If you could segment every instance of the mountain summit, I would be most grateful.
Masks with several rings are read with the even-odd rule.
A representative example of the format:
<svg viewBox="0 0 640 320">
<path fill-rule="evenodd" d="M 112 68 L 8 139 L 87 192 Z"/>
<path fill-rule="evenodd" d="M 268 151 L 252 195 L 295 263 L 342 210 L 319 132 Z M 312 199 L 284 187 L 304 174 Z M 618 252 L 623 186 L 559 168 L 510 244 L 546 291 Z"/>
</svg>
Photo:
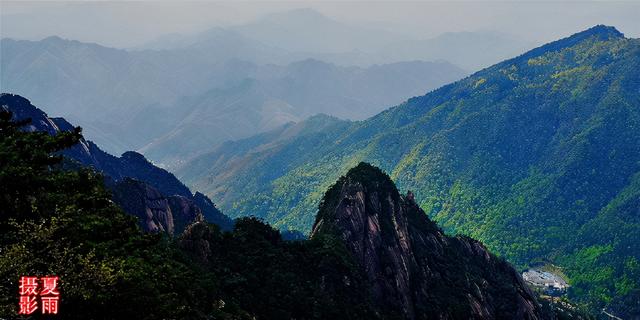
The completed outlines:
<svg viewBox="0 0 640 320">
<path fill-rule="evenodd" d="M 433 223 L 416 203 L 411 192 L 404 196 L 400 195 L 390 178 L 379 169 L 366 163 L 361 163 L 352 169 L 327 191 L 321 204 L 311 236 L 312 240 L 320 234 L 332 234 L 341 238 L 368 280 L 373 303 L 383 313 L 399 315 L 404 319 L 536 319 L 542 318 L 542 311 L 533 295 L 515 270 L 506 262 L 494 256 L 479 242 L 466 237 L 448 237 Z"/>
<path fill-rule="evenodd" d="M 552 52 L 556 52 L 579 44 L 586 41 L 606 41 L 624 39 L 624 34 L 620 32 L 614 26 L 597 25 L 590 28 L 567 37 L 544 45 L 527 52 L 525 54 L 514 59 L 508 60 L 500 64 L 512 62 L 512 60 L 516 60 L 526 58 L 530 58 Z"/>
<path fill-rule="evenodd" d="M 583 31 L 577 33 L 567 38 L 568 39 L 582 40 L 588 37 L 596 35 L 601 40 L 608 40 L 613 37 L 618 38 L 624 38 L 624 34 L 616 29 L 614 26 L 601 25 L 597 25 Z"/>
</svg>

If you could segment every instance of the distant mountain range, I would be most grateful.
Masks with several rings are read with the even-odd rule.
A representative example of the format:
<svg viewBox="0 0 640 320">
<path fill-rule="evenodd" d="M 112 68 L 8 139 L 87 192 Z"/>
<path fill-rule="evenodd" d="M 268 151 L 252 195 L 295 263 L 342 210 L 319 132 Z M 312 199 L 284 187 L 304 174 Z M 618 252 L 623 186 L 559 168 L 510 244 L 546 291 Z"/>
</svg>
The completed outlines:
<svg viewBox="0 0 640 320">
<path fill-rule="evenodd" d="M 192 194 L 190 190 L 172 174 L 151 164 L 140 154 L 132 151 L 126 152 L 120 157 L 113 156 L 103 151 L 91 141 L 81 139 L 79 143 L 64 152 L 64 156 L 73 162 L 68 165 L 75 166 L 79 165 L 91 167 L 105 175 L 106 184 L 114 193 L 114 200 L 127 212 L 138 217 L 141 226 L 145 231 L 161 232 L 180 234 L 187 225 L 195 221 L 202 220 L 217 224 L 224 229 L 231 229 L 233 221 L 217 209 L 211 200 L 200 193 Z M 53 135 L 59 132 L 74 130 L 74 126 L 62 118 L 50 118 L 42 111 L 34 106 L 26 99 L 20 96 L 2 93 L 0 97 L 0 108 L 11 112 L 15 120 L 31 119 L 31 123 L 26 129 L 30 131 L 43 131 Z"/>
<path fill-rule="evenodd" d="M 429 61 L 442 59 L 468 70 L 474 71 L 482 69 L 531 49 L 535 47 L 534 43 L 523 40 L 506 33 L 486 31 L 484 32 L 448 32 L 433 38 L 421 40 L 398 40 L 383 47 L 376 52 L 378 57 L 379 61 L 402 61 L 420 59 Z"/>
<path fill-rule="evenodd" d="M 38 42 L 2 39 L 2 89 L 32 97 L 36 104 L 52 106 L 50 112 L 63 115 L 72 121 L 85 124 L 86 134 L 109 151 L 116 152 L 141 148 L 156 139 L 163 139 L 183 129 L 182 125 L 195 123 L 189 118 L 197 115 L 193 112 L 207 111 L 211 122 L 198 121 L 197 125 L 212 128 L 200 134 L 215 139 L 201 142 L 216 143 L 223 139 L 240 139 L 316 113 L 333 113 L 337 116 L 362 119 L 381 111 L 387 103 L 399 103 L 408 96 L 417 95 L 462 77 L 465 72 L 448 63 L 407 62 L 366 68 L 340 67 L 314 60 L 306 60 L 283 66 L 268 65 L 264 66 L 236 59 L 243 58 L 229 41 L 197 44 L 187 49 L 177 49 L 173 51 L 141 51 L 131 52 L 52 37 Z M 190 155 L 172 154 L 169 156 L 186 158 Z M 162 161 L 163 157 L 154 158 L 152 152 L 152 160 Z M 229 54 L 220 51 L 217 47 L 225 48 Z M 249 46 L 245 52 L 256 53 Z M 216 52 L 222 56 L 217 57 L 208 52 Z"/>
<path fill-rule="evenodd" d="M 182 160 L 188 159 L 227 140 L 236 140 L 273 129 L 289 122 L 297 122 L 315 114 L 322 113 L 345 119 L 362 120 L 380 111 L 388 105 L 401 102 L 408 96 L 423 94 L 427 90 L 460 78 L 465 72 L 448 63 L 408 62 L 362 68 L 354 67 L 340 67 L 315 60 L 305 60 L 283 67 L 273 66 L 261 67 L 245 63 L 229 67 L 230 70 L 243 69 L 251 74 L 248 78 L 220 89 L 213 89 L 192 98 L 181 99 L 173 105 L 162 107 L 158 110 L 148 109 L 130 122 L 132 127 L 129 131 L 139 130 L 140 123 L 152 123 L 158 127 L 164 124 L 166 128 L 164 133 L 139 150 L 156 162 L 170 166 Z"/>
<path fill-rule="evenodd" d="M 345 66 L 369 66 L 373 64 L 387 64 L 396 62 L 417 60 L 428 61 L 446 60 L 469 71 L 478 70 L 532 48 L 535 44 L 503 32 L 489 31 L 450 32 L 431 38 L 417 38 L 380 29 L 347 24 L 335 20 L 309 8 L 305 8 L 271 14 L 246 24 L 227 28 L 214 28 L 195 35 L 180 35 L 174 34 L 161 37 L 139 48 L 148 49 L 167 49 L 186 48 L 197 43 L 216 42 L 205 40 L 213 34 L 232 33 L 234 39 L 244 39 L 245 43 L 252 41 L 262 54 L 265 45 L 278 49 L 288 57 L 289 61 L 311 58 Z M 285 55 L 276 56 L 276 54 L 261 55 L 281 62 Z"/>
<path fill-rule="evenodd" d="M 125 151 L 131 142 L 114 138 L 115 133 L 105 133 L 129 117 L 141 108 L 156 101 L 170 100 L 177 95 L 183 95 L 198 82 L 198 73 L 187 71 L 191 76 L 178 83 L 166 75 L 176 74 L 174 70 L 181 70 L 183 64 L 169 57 L 156 64 L 152 59 L 146 60 L 122 50 L 103 47 L 98 45 L 66 40 L 56 37 L 50 37 L 40 41 L 18 41 L 2 38 L 2 91 L 13 92 L 31 97 L 35 104 L 51 106 L 47 111 L 64 116 L 71 121 L 84 123 L 90 137 L 95 138 L 102 145 L 111 150 Z M 154 100 L 150 100 L 148 96 L 155 96 Z"/>
<path fill-rule="evenodd" d="M 311 115 L 321 113 L 353 120 L 364 119 L 381 111 L 386 106 L 400 103 L 408 97 L 422 94 L 464 76 L 467 72 L 456 66 L 469 70 L 481 68 L 522 50 L 528 46 L 514 38 L 495 33 L 470 33 L 448 34 L 429 40 L 416 40 L 377 30 L 362 29 L 335 21 L 312 10 L 307 9 L 275 14 L 241 26 L 211 29 L 196 35 L 170 35 L 140 48 L 125 50 L 51 37 L 38 41 L 1 39 L 1 91 L 27 95 L 35 104 L 52 108 L 46 112 L 62 116 L 75 123 L 82 123 L 86 136 L 110 152 L 118 154 L 128 150 L 142 150 L 154 161 L 166 165 L 185 160 L 204 148 L 209 148 L 226 139 L 239 139 L 271 129 L 290 121 L 299 121 Z M 194 142 L 180 136 L 188 124 L 206 130 Z M 169 143 L 189 146 L 184 150 L 159 150 Z M 191 120 L 207 110 L 209 122 Z M 319 38 L 327 39 L 320 46 Z M 239 99 L 238 104 L 229 104 Z"/>
<path fill-rule="evenodd" d="M 306 8 L 282 12 L 273 13 L 246 24 L 230 28 L 246 37 L 284 49 L 295 54 L 307 54 L 311 58 L 315 54 L 342 53 L 356 51 L 369 52 L 378 48 L 382 44 L 391 42 L 400 39 L 410 39 L 405 36 L 384 30 L 347 24 L 328 17 L 313 9 Z"/>
<path fill-rule="evenodd" d="M 183 165 L 177 173 L 187 184 L 218 200 L 222 208 L 232 210 L 233 216 L 256 215 L 278 226 L 309 231 L 324 190 L 341 175 L 361 161 L 367 161 L 383 168 L 402 189 L 414 192 L 421 208 L 449 232 L 467 234 L 482 241 L 491 249 L 521 267 L 536 263 L 552 263 L 560 266 L 570 280 L 569 296 L 589 304 L 597 310 L 606 305 L 625 317 L 640 315 L 640 247 L 636 237 L 640 232 L 638 212 L 640 159 L 640 68 L 640 40 L 626 38 L 613 27 L 598 26 L 540 47 L 476 73 L 469 77 L 387 110 L 365 121 L 349 123 L 326 117 L 312 118 L 299 124 L 235 142 L 230 142 Z"/>
</svg>

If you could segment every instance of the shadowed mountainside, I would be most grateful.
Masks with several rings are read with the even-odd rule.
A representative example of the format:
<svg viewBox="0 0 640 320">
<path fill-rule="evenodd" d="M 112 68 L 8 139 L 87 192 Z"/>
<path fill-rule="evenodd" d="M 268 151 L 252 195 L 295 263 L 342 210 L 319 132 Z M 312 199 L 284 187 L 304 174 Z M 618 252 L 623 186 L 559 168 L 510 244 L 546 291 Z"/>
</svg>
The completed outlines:
<svg viewBox="0 0 640 320">
<path fill-rule="evenodd" d="M 81 138 L 79 143 L 64 151 L 63 155 L 80 165 L 91 167 L 107 176 L 107 184 L 114 192 L 116 202 L 128 212 L 138 217 L 143 228 L 148 231 L 162 231 L 171 234 L 180 233 L 189 222 L 205 219 L 210 222 L 218 224 L 224 229 L 229 229 L 232 225 L 232 221 L 218 210 L 212 202 L 202 194 L 198 193 L 194 196 L 189 189 L 172 174 L 163 169 L 156 167 L 139 154 L 135 152 L 126 152 L 119 158 L 111 155 L 103 151 L 90 141 Z M 20 96 L 3 93 L 0 97 L 0 107 L 13 113 L 14 120 L 31 119 L 31 123 L 25 130 L 32 131 L 44 131 L 51 135 L 64 131 L 73 131 L 74 127 L 62 118 L 50 118 L 42 111 L 34 106 L 26 99 Z"/>
</svg>

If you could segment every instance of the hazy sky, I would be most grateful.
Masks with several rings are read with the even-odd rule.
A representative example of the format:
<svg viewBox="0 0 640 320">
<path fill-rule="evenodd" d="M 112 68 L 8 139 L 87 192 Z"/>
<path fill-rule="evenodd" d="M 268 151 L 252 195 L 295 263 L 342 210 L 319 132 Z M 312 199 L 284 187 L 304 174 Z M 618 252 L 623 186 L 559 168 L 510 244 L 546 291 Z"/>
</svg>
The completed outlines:
<svg viewBox="0 0 640 320">
<path fill-rule="evenodd" d="M 211 27 L 242 24 L 266 14 L 300 8 L 311 8 L 342 22 L 390 30 L 417 38 L 429 38 L 444 32 L 489 30 L 509 33 L 540 43 L 566 36 L 597 24 L 613 25 L 629 37 L 640 37 L 640 1 L 623 2 L 611 1 L 585 2 L 580 1 L 558 2 L 510 1 L 401 2 L 339 1 L 325 2 L 311 1 L 277 2 L 258 1 L 246 2 L 183 1 L 89 2 L 29 2 L 25 1 L 15 2 L 1 0 L 0 5 L 0 36 L 24 39 L 39 39 L 52 35 L 118 47 L 133 47 L 149 41 L 161 35 L 173 33 L 194 33 Z"/>
</svg>

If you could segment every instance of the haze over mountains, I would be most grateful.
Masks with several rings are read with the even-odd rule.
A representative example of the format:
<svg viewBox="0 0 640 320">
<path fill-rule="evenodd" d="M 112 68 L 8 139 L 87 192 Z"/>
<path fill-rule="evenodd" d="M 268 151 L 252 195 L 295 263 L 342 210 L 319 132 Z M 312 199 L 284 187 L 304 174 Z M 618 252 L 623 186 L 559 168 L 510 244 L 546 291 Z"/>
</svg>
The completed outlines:
<svg viewBox="0 0 640 320">
<path fill-rule="evenodd" d="M 380 111 L 390 103 L 398 103 L 407 97 L 444 84 L 462 76 L 465 72 L 447 62 L 429 63 L 419 61 L 369 67 L 365 69 L 354 67 L 339 67 L 313 60 L 305 60 L 285 66 L 268 65 L 264 66 L 235 59 L 241 55 L 233 53 L 221 57 L 183 60 L 187 57 L 207 56 L 204 49 L 185 54 L 181 48 L 174 52 L 130 52 L 51 37 L 39 42 L 16 41 L 3 39 L 3 90 L 31 95 L 34 101 L 51 103 L 57 107 L 53 110 L 85 124 L 88 134 L 110 150 L 122 151 L 141 148 L 154 139 L 178 129 L 181 122 L 197 108 L 205 108 L 221 118 L 229 117 L 227 104 L 240 95 L 247 99 L 242 106 L 234 106 L 235 123 L 248 122 L 249 128 L 235 128 L 228 122 L 211 124 L 215 131 L 203 132 L 203 136 L 215 136 L 219 139 L 235 139 L 242 138 L 293 120 L 298 120 L 315 113 L 327 113 L 354 119 L 363 119 Z M 163 119 L 157 116 L 162 113 L 172 115 Z M 264 114 L 253 113 L 248 110 L 263 110 Z M 273 100 L 274 106 L 264 106 Z"/>
<path fill-rule="evenodd" d="M 324 16 L 310 9 L 274 14 L 240 26 L 212 29 L 193 36 L 174 36 L 149 44 L 147 50 L 126 50 L 52 37 L 37 41 L 2 39 L 2 91 L 18 93 L 29 97 L 35 104 L 47 106 L 50 112 L 82 124 L 86 135 L 113 154 L 135 149 L 147 153 L 152 160 L 167 165 L 190 158 L 202 148 L 210 148 L 224 141 L 242 138 L 320 113 L 352 120 L 364 119 L 412 96 L 419 95 L 462 77 L 472 68 L 480 68 L 520 51 L 527 45 L 519 39 L 494 33 L 452 33 L 422 42 L 409 37 L 350 26 Z M 205 111 L 207 121 L 192 122 Z M 178 149 L 164 148 L 166 144 L 181 145 Z M 450 58 L 463 67 L 446 62 Z"/>
<path fill-rule="evenodd" d="M 213 274 L 223 275 L 220 290 L 211 297 L 234 296 L 233 306 L 266 316 L 332 312 L 333 306 L 349 314 L 353 302 L 376 311 L 355 292 L 368 291 L 379 306 L 384 304 L 408 318 L 419 317 L 421 306 L 458 306 L 465 299 L 465 315 L 523 314 L 536 319 L 542 310 L 509 265 L 489 254 L 489 249 L 522 270 L 531 267 L 551 268 L 568 279 L 568 299 L 592 312 L 608 311 L 623 318 L 640 317 L 640 201 L 640 42 L 602 24 L 531 50 L 531 41 L 499 31 L 449 32 L 426 36 L 393 32 L 372 23 L 363 26 L 328 17 L 308 8 L 263 15 L 243 24 L 217 26 L 198 33 L 171 34 L 125 49 L 51 36 L 41 40 L 1 39 L 1 90 L 26 95 L 50 114 L 60 115 L 85 128 L 87 136 L 112 153 L 127 152 L 115 158 L 84 139 L 71 151 L 116 180 L 109 193 L 99 192 L 142 220 L 144 229 L 176 234 L 185 229 L 184 239 L 172 244 L 183 246 Z M 254 216 L 278 228 L 323 237 L 338 230 L 349 251 L 364 272 L 357 277 L 348 270 L 353 261 L 335 260 L 315 271 L 317 257 L 346 256 L 342 248 L 329 241 L 330 251 L 315 247 L 319 242 L 284 244 L 277 232 L 253 218 L 243 219 L 235 231 L 227 235 L 200 223 L 206 207 L 226 224 L 232 224 L 210 201 L 235 218 Z M 256 297 L 272 293 L 265 288 L 278 288 L 279 301 L 305 307 L 297 310 L 267 308 Z M 508 302 L 486 300 L 501 283 L 519 302 L 516 310 Z M 235 290 L 238 278 L 229 276 L 227 266 L 238 268 L 233 274 L 253 277 L 240 295 Z M 329 291 L 317 291 L 315 283 L 337 269 L 344 271 L 331 279 Z M 488 249 L 462 235 L 453 241 L 422 215 L 427 215 L 451 235 L 462 234 L 482 241 Z M 485 262 L 503 271 L 502 276 L 465 277 L 487 271 Z M 37 176 L 48 173 L 49 167 L 23 168 L 17 160 L 14 165 Z M 71 128 L 68 121 L 44 117 L 40 122 Z M 335 306 L 332 288 L 348 288 Z M 22 151 L 25 146 L 10 139 L 6 138 L 8 149 Z M 469 268 L 443 251 L 467 258 Z M 455 318 L 456 308 L 433 312 Z M 268 284 L 253 276 L 264 269 Z M 195 194 L 173 175 L 145 159 L 174 172 Z M 389 173 L 389 177 L 363 162 L 370 163 Z M 181 213 L 181 219 L 168 219 L 173 211 Z M 232 248 L 227 252 L 214 252 L 209 248 Z M 1 99 L 16 100 L 14 95 L 2 95 Z M 459 291 L 447 289 L 452 280 Z M 401 197 L 391 179 L 405 194 Z"/>
<path fill-rule="evenodd" d="M 241 39 L 244 46 L 252 46 L 258 49 L 256 59 L 248 59 L 255 62 L 283 63 L 311 58 L 343 66 L 358 66 L 365 67 L 375 64 L 387 64 L 396 62 L 417 60 L 428 61 L 446 60 L 468 71 L 475 71 L 534 47 L 534 43 L 503 32 L 491 31 L 457 32 L 449 32 L 433 37 L 417 37 L 370 27 L 364 27 L 343 23 L 323 15 L 317 11 L 306 8 L 271 14 L 246 24 L 222 28 L 215 28 L 193 35 L 174 34 L 160 37 L 137 48 L 157 50 L 187 48 L 203 42 L 216 43 L 207 39 L 224 34 L 235 39 Z"/>
<path fill-rule="evenodd" d="M 168 164 L 186 159 L 229 140 L 236 140 L 278 127 L 289 122 L 297 122 L 318 113 L 326 114 L 345 119 L 362 120 L 394 103 L 424 92 L 424 88 L 436 88 L 445 81 L 457 80 L 464 72 L 449 63 L 433 63 L 416 61 L 374 66 L 364 69 L 356 67 L 340 67 L 315 60 L 305 60 L 282 67 L 274 66 L 261 67 L 245 63 L 237 63 L 229 68 L 234 70 L 243 69 L 251 73 L 250 77 L 224 87 L 213 89 L 195 97 L 182 99 L 169 106 L 158 108 L 135 118 L 131 125 L 133 130 L 139 127 L 138 123 L 146 121 L 142 117 L 149 113 L 154 114 L 154 125 L 174 118 L 174 123 L 168 123 L 166 132 L 139 150 L 160 163 Z M 179 113 L 174 117 L 160 115 Z"/>
</svg>

